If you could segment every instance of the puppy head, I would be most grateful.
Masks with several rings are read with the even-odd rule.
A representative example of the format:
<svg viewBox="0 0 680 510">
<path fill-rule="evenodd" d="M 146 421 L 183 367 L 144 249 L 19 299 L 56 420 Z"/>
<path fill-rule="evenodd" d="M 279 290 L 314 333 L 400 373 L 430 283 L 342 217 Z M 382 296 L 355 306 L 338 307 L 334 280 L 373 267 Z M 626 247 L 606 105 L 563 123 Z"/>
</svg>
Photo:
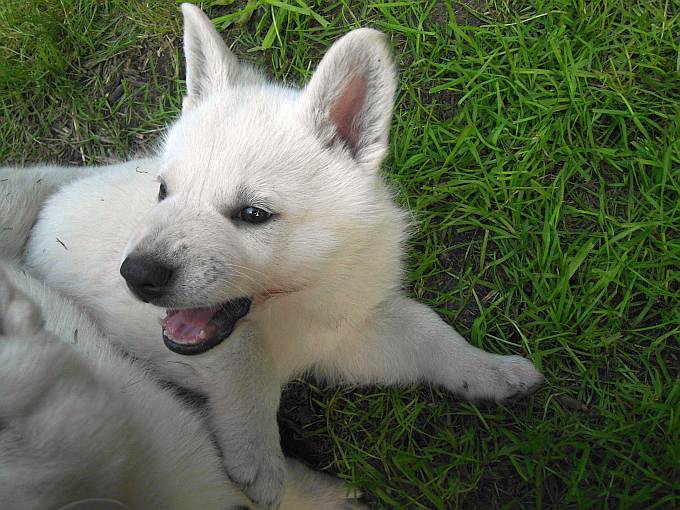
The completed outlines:
<svg viewBox="0 0 680 510">
<path fill-rule="evenodd" d="M 351 266 L 353 256 L 372 240 L 375 228 L 385 221 L 387 195 L 377 172 L 386 152 L 396 78 L 395 68 L 385 36 L 373 29 L 354 30 L 337 41 L 325 55 L 307 86 L 300 91 L 266 83 L 257 73 L 237 61 L 205 15 L 193 5 L 182 4 L 185 22 L 184 45 L 187 62 L 187 91 L 181 116 L 167 134 L 162 155 L 158 201 L 141 230 L 133 236 L 126 255 L 151 259 L 170 270 L 162 292 L 150 300 L 153 304 L 171 308 L 210 307 L 238 297 L 268 296 L 280 292 L 291 292 L 315 285 L 332 271 L 338 256 Z"/>
</svg>

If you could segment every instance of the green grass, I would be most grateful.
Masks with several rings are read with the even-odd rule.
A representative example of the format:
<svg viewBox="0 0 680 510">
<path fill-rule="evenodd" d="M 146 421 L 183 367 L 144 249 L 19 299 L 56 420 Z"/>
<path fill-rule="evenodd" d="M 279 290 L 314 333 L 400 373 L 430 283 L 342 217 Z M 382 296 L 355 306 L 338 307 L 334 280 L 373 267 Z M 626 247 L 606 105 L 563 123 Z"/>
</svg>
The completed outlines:
<svg viewBox="0 0 680 510">
<path fill-rule="evenodd" d="M 464 403 L 436 389 L 320 389 L 300 383 L 293 407 L 312 408 L 299 431 L 301 443 L 316 446 L 314 461 L 360 488 L 376 508 L 680 508 L 680 348 L 680 39 L 680 3 L 676 0 L 536 0 L 525 2 L 441 2 L 322 2 L 318 0 L 258 0 L 247 7 L 243 1 L 209 11 L 239 54 L 266 67 L 273 77 L 297 84 L 308 77 L 327 45 L 350 28 L 371 25 L 391 35 L 402 74 L 386 175 L 422 226 L 410 246 L 409 282 L 413 294 L 434 307 L 476 345 L 495 352 L 527 354 L 547 376 L 546 387 L 527 400 L 503 407 Z M 178 111 L 182 87 L 178 11 L 169 1 L 5 0 L 0 9 L 0 161 L 54 160 L 93 164 L 152 145 L 159 131 Z"/>
</svg>

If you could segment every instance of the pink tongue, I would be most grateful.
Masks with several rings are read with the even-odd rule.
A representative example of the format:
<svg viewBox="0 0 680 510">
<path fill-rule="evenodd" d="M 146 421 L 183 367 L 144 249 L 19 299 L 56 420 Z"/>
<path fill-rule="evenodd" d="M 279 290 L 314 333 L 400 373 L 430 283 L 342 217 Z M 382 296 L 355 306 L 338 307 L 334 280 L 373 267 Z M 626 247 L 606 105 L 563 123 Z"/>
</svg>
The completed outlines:
<svg viewBox="0 0 680 510">
<path fill-rule="evenodd" d="M 178 341 L 182 343 L 197 344 L 202 342 L 217 333 L 217 329 L 213 324 L 209 324 L 210 319 L 216 314 L 217 309 L 211 308 L 198 308 L 196 309 L 187 309 L 169 313 L 161 323 L 165 334 L 169 338 L 174 341 Z"/>
</svg>

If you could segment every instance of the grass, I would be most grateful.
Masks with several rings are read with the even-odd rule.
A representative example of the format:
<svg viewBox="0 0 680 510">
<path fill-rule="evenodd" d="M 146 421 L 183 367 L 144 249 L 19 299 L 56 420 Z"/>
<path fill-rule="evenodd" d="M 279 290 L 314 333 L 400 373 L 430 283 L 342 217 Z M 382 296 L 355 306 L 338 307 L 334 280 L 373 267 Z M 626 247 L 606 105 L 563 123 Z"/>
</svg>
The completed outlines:
<svg viewBox="0 0 680 510">
<path fill-rule="evenodd" d="M 446 2 L 375 2 L 259 0 L 252 2 L 216 2 L 209 11 L 237 52 L 289 83 L 303 82 L 332 40 L 352 27 L 371 25 L 391 35 L 402 73 L 386 175 L 422 225 L 410 246 L 409 283 L 412 293 L 432 306 L 476 345 L 495 352 L 527 354 L 547 376 L 546 387 L 529 399 L 507 406 L 476 405 L 460 401 L 435 388 L 346 390 L 296 382 L 286 396 L 281 420 L 292 448 L 305 453 L 316 466 L 339 474 L 363 491 L 374 508 L 680 508 L 680 349 L 680 39 L 680 4 L 675 0 L 561 0 Z M 76 163 L 104 162 L 152 145 L 160 129 L 178 113 L 182 87 L 178 11 L 172 1 L 6 0 L 0 7 L 0 161 L 23 162 L 48 159 Z"/>
</svg>

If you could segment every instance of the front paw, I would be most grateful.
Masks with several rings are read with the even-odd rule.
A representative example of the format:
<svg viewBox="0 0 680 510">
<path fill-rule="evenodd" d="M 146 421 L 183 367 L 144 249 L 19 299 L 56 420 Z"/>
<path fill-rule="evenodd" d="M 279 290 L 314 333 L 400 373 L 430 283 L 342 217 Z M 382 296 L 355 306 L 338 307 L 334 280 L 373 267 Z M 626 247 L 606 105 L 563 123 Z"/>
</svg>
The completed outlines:
<svg viewBox="0 0 680 510">
<path fill-rule="evenodd" d="M 266 508 L 278 508 L 284 493 L 287 473 L 284 457 L 281 451 L 273 452 L 256 445 L 254 448 L 245 448 L 235 455 L 225 456 L 223 463 L 228 475 L 245 493 L 252 501 Z"/>
<path fill-rule="evenodd" d="M 541 386 L 544 381 L 543 375 L 538 371 L 530 360 L 519 356 L 501 356 L 494 365 L 494 378 L 493 391 L 491 396 L 495 402 L 503 402 L 532 394 Z"/>
<path fill-rule="evenodd" d="M 43 320 L 38 306 L 34 303 L 21 291 L 17 287 L 13 285 L 8 276 L 0 266 L 0 335 L 11 335 L 15 336 L 32 335 L 37 333 L 42 330 L 43 324 Z"/>
<path fill-rule="evenodd" d="M 480 400 L 493 401 L 499 403 L 504 402 L 533 393 L 543 383 L 544 378 L 529 360 L 519 356 L 505 356 L 489 354 L 487 359 L 479 360 L 477 366 L 470 366 L 467 374 L 457 376 L 455 385 L 449 386 L 449 389 L 467 399 L 474 401 Z"/>
</svg>

